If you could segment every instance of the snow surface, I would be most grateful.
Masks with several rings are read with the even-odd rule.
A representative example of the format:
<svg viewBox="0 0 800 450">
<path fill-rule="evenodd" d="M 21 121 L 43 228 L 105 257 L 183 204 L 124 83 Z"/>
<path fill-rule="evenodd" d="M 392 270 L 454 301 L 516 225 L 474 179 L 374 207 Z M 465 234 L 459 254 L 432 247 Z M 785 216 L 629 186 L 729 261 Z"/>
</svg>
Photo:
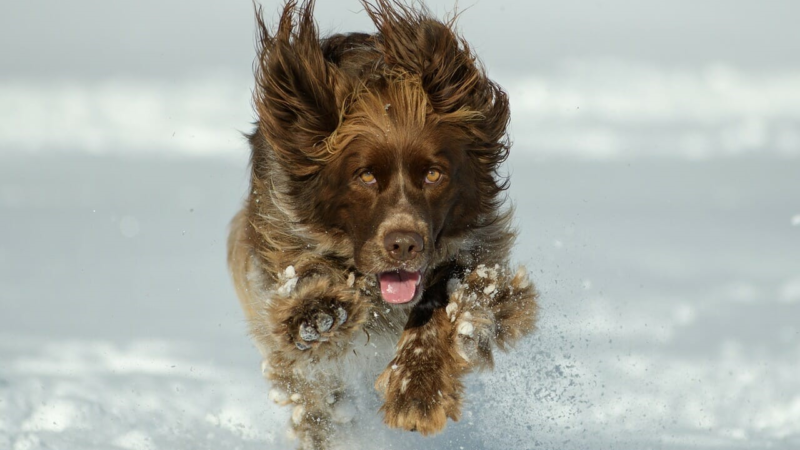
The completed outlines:
<svg viewBox="0 0 800 450">
<path fill-rule="evenodd" d="M 422 449 L 624 449 L 799 448 L 800 436 L 800 228 L 791 223 L 800 210 L 800 163 L 796 160 L 743 158 L 693 162 L 647 160 L 599 163 L 538 162 L 512 157 L 512 191 L 521 236 L 515 258 L 528 266 L 542 293 L 540 330 L 510 354 L 498 357 L 495 373 L 471 376 L 464 418 L 430 440 L 383 428 L 374 409 L 357 409 L 352 448 Z M 273 405 L 261 376 L 259 355 L 245 335 L 245 325 L 225 268 L 226 227 L 247 187 L 245 166 L 228 160 L 181 160 L 0 153 L 0 449 L 24 450 L 47 449 L 292 449 L 283 432 L 290 412 Z"/>
<path fill-rule="evenodd" d="M 800 113 L 800 69 L 747 68 L 721 63 L 671 67 L 659 64 L 609 58 L 584 58 L 547 65 L 547 70 L 507 72 L 491 71 L 491 76 L 510 93 L 512 112 L 511 130 L 519 153 L 535 149 L 535 156 L 556 159 L 622 160 L 654 156 L 695 160 L 734 155 L 766 154 L 796 157 L 800 155 L 800 131 L 796 123 Z M 247 70 L 236 74 L 223 72 L 161 81 L 135 78 L 56 80 L 27 77 L 6 79 L 0 86 L 0 146 L 28 152 L 71 149 L 94 154 L 155 154 L 200 155 L 235 159 L 247 154 L 246 145 L 235 130 L 249 131 L 253 119 L 251 103 L 252 75 Z M 48 133 L 38 132 L 41 123 L 48 123 Z"/>
</svg>

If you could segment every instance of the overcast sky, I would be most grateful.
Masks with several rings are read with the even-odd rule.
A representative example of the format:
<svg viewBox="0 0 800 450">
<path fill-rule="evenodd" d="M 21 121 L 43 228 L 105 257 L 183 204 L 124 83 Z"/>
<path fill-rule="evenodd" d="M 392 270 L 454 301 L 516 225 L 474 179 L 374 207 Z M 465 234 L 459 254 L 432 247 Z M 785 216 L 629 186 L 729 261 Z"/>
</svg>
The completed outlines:
<svg viewBox="0 0 800 450">
<path fill-rule="evenodd" d="M 592 57 L 609 57 L 676 66 L 721 62 L 747 68 L 778 68 L 800 64 L 799 2 L 795 0 L 608 0 L 602 1 L 580 0 L 461 0 L 461 8 L 469 8 L 460 21 L 463 32 L 493 71 L 512 72 L 549 69 L 558 60 Z M 222 69 L 236 73 L 249 73 L 253 56 L 253 14 L 250 0 L 147 0 L 129 1 L 107 0 L 4 0 L 0 15 L 0 52 L 3 56 L 0 77 L 70 78 L 142 77 L 166 79 Z M 371 30 L 371 25 L 356 0 L 318 0 L 317 19 L 323 31 Z M 437 14 L 452 10 L 456 0 L 431 0 L 427 2 Z M 280 1 L 262 0 L 268 19 L 274 20 Z"/>
</svg>

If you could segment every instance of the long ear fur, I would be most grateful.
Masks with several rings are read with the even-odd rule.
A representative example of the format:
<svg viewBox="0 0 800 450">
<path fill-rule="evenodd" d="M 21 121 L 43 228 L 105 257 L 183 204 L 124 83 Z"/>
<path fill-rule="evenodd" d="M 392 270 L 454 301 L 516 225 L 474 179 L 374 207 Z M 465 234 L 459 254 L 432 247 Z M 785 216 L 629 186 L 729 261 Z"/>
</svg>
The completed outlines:
<svg viewBox="0 0 800 450">
<path fill-rule="evenodd" d="M 339 116 L 336 91 L 340 81 L 337 68 L 325 60 L 320 45 L 318 32 L 312 16 L 314 5 L 314 0 L 305 0 L 298 7 L 297 0 L 290 0 L 284 5 L 277 30 L 271 34 L 263 20 L 261 6 L 257 8 L 257 22 L 259 30 L 258 50 L 259 56 L 255 65 L 256 87 L 254 94 L 255 108 L 259 116 L 258 131 L 273 149 L 281 165 L 294 177 L 306 177 L 317 172 L 321 164 L 330 156 L 322 143 L 339 125 Z"/>
<path fill-rule="evenodd" d="M 472 143 L 469 153 L 478 174 L 482 174 L 479 185 L 484 194 L 486 210 L 491 210 L 501 202 L 496 196 L 508 186 L 497 173 L 498 166 L 507 158 L 510 145 L 506 132 L 510 115 L 507 95 L 499 86 L 490 80 L 465 40 L 455 32 L 455 17 L 445 23 L 435 19 L 423 6 L 415 9 L 397 0 L 361 0 L 367 12 L 378 29 L 380 36 L 378 46 L 384 56 L 385 63 L 419 76 L 435 112 L 446 121 L 448 116 L 463 116 L 462 112 L 472 112 L 472 119 L 463 123 L 463 130 L 470 136 Z"/>
</svg>

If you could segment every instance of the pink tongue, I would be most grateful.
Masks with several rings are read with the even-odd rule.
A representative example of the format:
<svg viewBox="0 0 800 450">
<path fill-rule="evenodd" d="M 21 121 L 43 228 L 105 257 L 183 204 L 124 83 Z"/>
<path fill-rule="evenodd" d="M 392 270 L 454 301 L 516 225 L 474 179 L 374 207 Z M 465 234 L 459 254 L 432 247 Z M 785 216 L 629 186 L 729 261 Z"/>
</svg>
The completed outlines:
<svg viewBox="0 0 800 450">
<path fill-rule="evenodd" d="M 417 284 L 420 278 L 420 272 L 411 272 L 387 272 L 380 274 L 380 280 L 381 294 L 386 302 L 394 304 L 401 304 L 406 303 L 412 300 L 415 294 Z"/>
</svg>

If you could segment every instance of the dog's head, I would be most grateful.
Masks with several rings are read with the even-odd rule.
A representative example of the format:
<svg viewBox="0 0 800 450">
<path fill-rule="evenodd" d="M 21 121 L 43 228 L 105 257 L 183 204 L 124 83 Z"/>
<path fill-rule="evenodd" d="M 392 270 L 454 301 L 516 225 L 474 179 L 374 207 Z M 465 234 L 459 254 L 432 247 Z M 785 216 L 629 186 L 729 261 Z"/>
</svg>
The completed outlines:
<svg viewBox="0 0 800 450">
<path fill-rule="evenodd" d="M 258 151 L 274 152 L 274 160 L 288 177 L 288 206 L 302 224 L 331 232 L 331 239 L 345 240 L 358 271 L 378 276 L 384 300 L 394 304 L 412 304 L 421 297 L 426 274 L 447 260 L 453 259 L 486 217 L 496 213 L 505 184 L 496 171 L 509 152 L 506 134 L 509 112 L 506 94 L 488 78 L 467 45 L 453 30 L 453 22 L 444 23 L 396 2 L 381 0 L 363 4 L 379 30 L 377 36 L 337 36 L 320 42 L 311 14 L 312 3 L 286 5 L 277 30 L 271 35 L 261 23 L 261 53 L 257 64 L 255 102 L 259 117 L 258 133 L 269 143 L 269 149 L 254 148 L 253 166 L 259 165 Z"/>
</svg>

